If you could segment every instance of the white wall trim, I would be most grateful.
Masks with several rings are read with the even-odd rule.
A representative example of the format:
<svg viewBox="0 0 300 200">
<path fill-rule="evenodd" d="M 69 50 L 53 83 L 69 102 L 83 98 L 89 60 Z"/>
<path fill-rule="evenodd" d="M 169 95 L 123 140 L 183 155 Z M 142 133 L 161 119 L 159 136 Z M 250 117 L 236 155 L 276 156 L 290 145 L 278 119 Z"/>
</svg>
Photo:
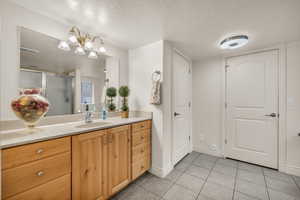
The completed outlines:
<svg viewBox="0 0 300 200">
<path fill-rule="evenodd" d="M 286 171 L 287 155 L 287 132 L 286 125 L 287 121 L 286 114 L 286 109 L 287 103 L 286 105 L 287 93 L 287 63 L 286 50 L 286 46 L 285 44 L 281 44 L 278 48 L 279 52 L 279 62 L 278 60 L 279 67 L 278 72 L 279 70 L 279 75 L 278 79 L 279 85 L 278 84 L 279 89 L 278 98 L 278 108 L 280 116 L 279 115 L 278 130 L 278 170 L 284 172 L 288 172 Z"/>
<path fill-rule="evenodd" d="M 173 102 L 174 96 L 174 81 L 173 58 L 173 54 L 176 53 L 181 56 L 189 63 L 190 75 L 191 78 L 190 83 L 190 89 L 189 93 L 191 105 L 189 115 L 189 122 L 190 126 L 189 131 L 189 135 L 190 139 L 189 144 L 189 151 L 190 153 L 193 149 L 193 141 L 192 134 L 193 136 L 192 121 L 192 112 L 193 108 L 192 97 L 192 60 L 179 50 L 175 48 L 172 48 L 171 65 L 171 77 L 172 75 L 171 82 L 171 94 L 173 98 L 171 98 L 171 121 L 171 162 L 173 166 L 175 165 L 173 157 L 173 148 L 174 150 L 173 141 L 173 130 L 174 120 L 173 113 L 175 112 L 174 109 L 174 100 Z"/>
<path fill-rule="evenodd" d="M 223 157 L 223 153 L 221 149 L 221 151 L 213 151 L 208 148 L 205 144 L 201 145 L 194 145 L 193 147 L 193 151 L 200 152 L 205 154 L 212 155 L 218 157 Z"/>
<path fill-rule="evenodd" d="M 286 165 L 285 170 L 284 172 L 288 174 L 293 174 L 291 175 L 299 176 L 300 172 L 300 167 L 291 165 Z"/>
<path fill-rule="evenodd" d="M 162 168 L 154 166 L 153 165 L 149 171 L 150 173 L 159 177 L 162 178 L 166 177 L 174 168 L 175 167 L 170 166 L 167 168 Z"/>
<path fill-rule="evenodd" d="M 233 57 L 241 56 L 269 51 L 276 50 L 279 52 L 278 62 L 279 78 L 278 83 L 279 85 L 278 108 L 280 116 L 278 126 L 278 170 L 283 172 L 287 172 L 286 165 L 286 159 L 287 155 L 286 148 L 286 141 L 287 143 L 286 134 L 286 86 L 287 88 L 286 81 L 286 44 L 281 44 L 276 46 L 275 46 L 258 50 L 250 51 L 242 53 L 237 53 L 233 54 L 223 57 L 223 65 L 224 71 L 223 81 L 223 87 L 222 96 L 223 104 L 224 106 L 226 102 L 226 75 L 225 70 L 226 60 Z M 226 111 L 225 106 L 222 107 L 222 112 L 224 126 L 223 124 L 222 128 L 222 138 L 226 139 Z M 226 158 L 226 151 L 224 143 L 224 139 L 222 143 L 224 147 L 223 152 Z"/>
<path fill-rule="evenodd" d="M 227 99 L 226 96 L 226 58 L 222 58 L 221 75 L 222 76 L 221 83 L 221 102 L 222 102 L 220 106 L 221 106 L 221 139 L 220 143 L 221 151 L 222 156 L 224 157 L 226 156 L 225 149 L 225 140 L 227 135 L 226 134 L 226 127 L 227 129 L 226 122 L 226 113 L 225 104 Z"/>
</svg>

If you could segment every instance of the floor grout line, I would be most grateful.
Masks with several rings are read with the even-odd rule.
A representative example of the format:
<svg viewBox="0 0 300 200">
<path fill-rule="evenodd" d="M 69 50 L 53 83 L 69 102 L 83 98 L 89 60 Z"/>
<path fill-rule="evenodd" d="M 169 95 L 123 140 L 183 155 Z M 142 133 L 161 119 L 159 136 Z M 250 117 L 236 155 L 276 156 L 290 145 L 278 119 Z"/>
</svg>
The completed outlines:
<svg viewBox="0 0 300 200">
<path fill-rule="evenodd" d="M 173 179 L 165 179 L 167 178 L 161 179 L 167 181 L 168 181 L 170 185 L 167 188 L 164 192 L 159 195 L 154 193 L 150 191 L 142 184 L 141 185 L 137 184 L 138 187 L 141 188 L 146 191 L 155 196 L 159 200 L 165 200 L 165 196 L 175 185 L 183 188 L 195 194 L 194 200 L 196 200 L 200 197 L 202 192 L 203 192 L 204 188 L 213 172 L 214 169 L 217 165 L 219 159 L 218 158 L 212 162 L 215 163 L 209 169 L 202 166 L 194 165 L 195 160 L 200 157 L 201 154 L 198 154 L 189 159 L 186 160 L 183 170 L 178 170 L 174 168 L 174 170 L 178 172 L 175 176 L 171 177 Z M 178 181 L 183 175 L 188 175 L 194 177 L 203 181 L 203 183 L 200 188 L 200 191 L 194 190 L 189 188 L 184 185 L 179 184 Z M 249 172 L 256 173 L 242 168 L 239 161 L 236 166 L 227 165 L 220 163 L 220 165 L 225 166 L 232 167 L 236 169 L 236 171 L 234 177 L 234 185 L 232 193 L 232 200 L 234 200 L 238 191 L 239 170 L 245 170 Z M 206 178 L 202 178 L 194 175 L 188 174 L 187 171 L 193 166 L 195 166 L 204 169 L 209 170 L 207 175 Z M 270 200 L 270 196 L 269 189 L 267 182 L 267 177 L 263 168 L 259 169 L 261 170 L 263 176 L 264 182 L 265 189 L 266 191 L 267 199 Z M 298 185 L 296 180 L 295 177 L 291 176 L 291 177 L 299 190 L 300 190 L 300 185 Z M 246 194 L 244 195 L 251 197 L 256 198 L 258 198 L 253 196 Z M 202 159 L 211 162 L 213 161 L 209 159 Z M 146 183 L 149 181 L 147 180 L 144 182 Z M 255 183 L 253 182 L 249 181 L 251 182 L 249 183 Z M 244 194 L 243 192 L 240 193 Z"/>
<path fill-rule="evenodd" d="M 209 177 L 213 170 L 216 165 L 218 158 L 216 161 L 215 159 L 214 165 L 210 170 L 208 175 L 204 181 L 204 182 L 198 194 L 195 199 L 196 200 L 198 199 L 203 189 L 206 184 Z"/>
<path fill-rule="evenodd" d="M 175 181 L 170 181 L 171 180 L 165 179 L 171 182 L 172 182 L 172 183 L 168 189 L 165 191 L 167 192 L 165 192 L 159 197 L 162 197 L 158 200 L 164 200 L 164 197 L 169 190 L 176 184 L 176 182 L 179 178 L 180 177 L 187 171 L 187 168 L 191 166 L 193 161 L 198 157 L 201 155 L 199 154 L 196 158 L 195 157 L 191 163 L 187 163 L 185 164 L 189 165 L 186 169 L 182 171 L 181 175 L 178 177 L 177 178 Z M 179 171 L 178 169 L 177 171 Z M 150 192 L 149 190 L 148 192 Z M 174 169 L 175 171 L 175 168 Z"/>
<path fill-rule="evenodd" d="M 264 177 L 265 185 L 268 197 L 269 200 L 270 200 L 270 196 L 268 187 L 266 178 L 265 173 L 263 169 L 261 169 Z"/>
<path fill-rule="evenodd" d="M 298 188 L 300 192 L 300 184 L 299 186 L 296 180 L 294 176 L 293 178 L 292 174 L 291 177 Z"/>
<path fill-rule="evenodd" d="M 238 176 L 239 167 L 239 163 L 237 163 L 236 170 L 235 178 L 234 182 L 234 186 L 233 191 L 232 200 L 234 200 L 236 191 L 237 180 Z"/>
</svg>

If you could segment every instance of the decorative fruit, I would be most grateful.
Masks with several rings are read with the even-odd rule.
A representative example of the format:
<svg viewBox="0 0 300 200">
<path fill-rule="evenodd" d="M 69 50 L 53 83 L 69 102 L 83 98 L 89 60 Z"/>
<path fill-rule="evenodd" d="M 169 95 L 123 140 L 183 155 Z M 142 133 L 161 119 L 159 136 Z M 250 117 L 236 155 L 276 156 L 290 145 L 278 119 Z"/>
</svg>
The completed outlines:
<svg viewBox="0 0 300 200">
<path fill-rule="evenodd" d="M 17 117 L 24 121 L 24 122 L 28 127 L 33 128 L 40 118 L 46 114 L 48 112 L 49 108 L 49 103 L 46 98 L 40 95 L 42 90 L 38 89 L 34 88 L 35 89 L 24 89 L 20 92 L 20 96 L 16 99 L 11 102 L 12 111 L 13 110 Z"/>
</svg>

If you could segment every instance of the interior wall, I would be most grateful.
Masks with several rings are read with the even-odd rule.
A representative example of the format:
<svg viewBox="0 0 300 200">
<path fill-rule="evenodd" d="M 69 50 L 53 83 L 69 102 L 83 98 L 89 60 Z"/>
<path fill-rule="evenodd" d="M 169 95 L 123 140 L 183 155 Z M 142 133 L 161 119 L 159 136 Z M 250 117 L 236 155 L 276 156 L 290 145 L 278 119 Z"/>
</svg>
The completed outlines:
<svg viewBox="0 0 300 200">
<path fill-rule="evenodd" d="M 194 150 L 201 152 L 219 156 L 223 156 L 222 143 L 223 115 L 222 111 L 225 102 L 223 102 L 224 86 L 224 65 L 222 57 L 214 57 L 193 63 L 193 146 Z M 283 129 L 286 140 L 283 144 L 286 145 L 286 151 L 284 154 L 282 171 L 300 176 L 300 159 L 299 155 L 300 149 L 300 138 L 298 134 L 300 131 L 299 118 L 300 120 L 300 81 L 299 77 L 300 71 L 300 42 L 294 42 L 283 46 L 284 51 L 286 51 L 286 61 L 281 63 L 286 63 L 287 77 L 287 85 L 286 90 L 287 94 L 286 99 L 287 104 L 286 125 Z M 214 151 L 213 145 L 216 145 L 216 151 Z M 284 117 L 284 114 L 280 115 Z"/>
<path fill-rule="evenodd" d="M 287 48 L 287 108 L 287 124 L 286 122 L 287 128 L 286 132 L 287 146 L 287 159 L 286 167 L 288 172 L 300 176 L 300 158 L 299 154 L 300 150 L 300 136 L 297 134 L 300 133 L 300 126 L 299 122 L 300 118 L 300 77 L 299 79 L 300 71 L 300 42 L 296 42 L 288 45 Z"/>
<path fill-rule="evenodd" d="M 12 99 L 16 97 L 18 93 L 19 73 L 19 42 L 18 27 L 22 26 L 48 35 L 60 39 L 65 39 L 68 30 L 74 24 L 64 24 L 28 10 L 7 1 L 0 1 L 0 16 L 2 19 L 2 29 L 1 36 L 6 39 L 1 42 L 0 69 L 0 120 L 16 119 L 16 118 L 10 108 L 10 103 Z M 111 45 L 106 43 L 107 55 L 114 57 L 118 57 L 120 60 L 120 84 L 124 85 L 128 85 L 128 51 Z"/>
<path fill-rule="evenodd" d="M 172 82 L 172 62 L 174 50 L 171 42 L 161 40 L 129 51 L 129 85 L 131 92 L 129 100 L 130 104 L 130 109 L 137 110 L 148 111 L 153 113 L 152 140 L 152 165 L 151 172 L 156 175 L 162 177 L 166 176 L 173 169 L 172 158 Z M 151 81 L 152 73 L 158 69 L 162 74 L 161 79 L 161 105 L 150 105 L 150 98 L 152 86 L 152 79 Z"/>
<path fill-rule="evenodd" d="M 221 137 L 222 111 L 221 108 L 222 102 L 221 98 L 222 90 L 222 57 L 214 57 L 202 61 L 194 62 L 193 65 L 193 81 L 192 85 L 193 95 L 193 146 L 194 150 L 205 153 L 217 156 L 221 156 L 222 152 Z"/>
<path fill-rule="evenodd" d="M 129 50 L 129 86 L 131 90 L 129 100 L 130 110 L 136 110 L 149 111 L 153 113 L 152 140 L 152 171 L 162 171 L 163 167 L 163 141 L 163 105 L 154 106 L 149 103 L 150 99 L 150 94 L 152 86 L 151 77 L 152 73 L 156 70 L 163 71 L 163 41 L 159 41 L 136 49 Z"/>
</svg>

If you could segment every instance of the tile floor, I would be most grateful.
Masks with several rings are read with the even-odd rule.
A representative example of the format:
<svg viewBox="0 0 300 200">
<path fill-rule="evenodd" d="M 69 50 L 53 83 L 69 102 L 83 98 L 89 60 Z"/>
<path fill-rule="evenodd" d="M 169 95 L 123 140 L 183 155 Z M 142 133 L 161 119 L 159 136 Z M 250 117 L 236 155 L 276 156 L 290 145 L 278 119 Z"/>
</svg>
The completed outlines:
<svg viewBox="0 0 300 200">
<path fill-rule="evenodd" d="M 185 157 L 166 178 L 159 178 L 148 173 L 145 174 L 115 196 L 110 199 L 114 200 L 300 200 L 300 177 L 295 177 L 269 169 L 245 163 L 227 159 L 223 159 L 195 152 L 193 152 Z"/>
</svg>

